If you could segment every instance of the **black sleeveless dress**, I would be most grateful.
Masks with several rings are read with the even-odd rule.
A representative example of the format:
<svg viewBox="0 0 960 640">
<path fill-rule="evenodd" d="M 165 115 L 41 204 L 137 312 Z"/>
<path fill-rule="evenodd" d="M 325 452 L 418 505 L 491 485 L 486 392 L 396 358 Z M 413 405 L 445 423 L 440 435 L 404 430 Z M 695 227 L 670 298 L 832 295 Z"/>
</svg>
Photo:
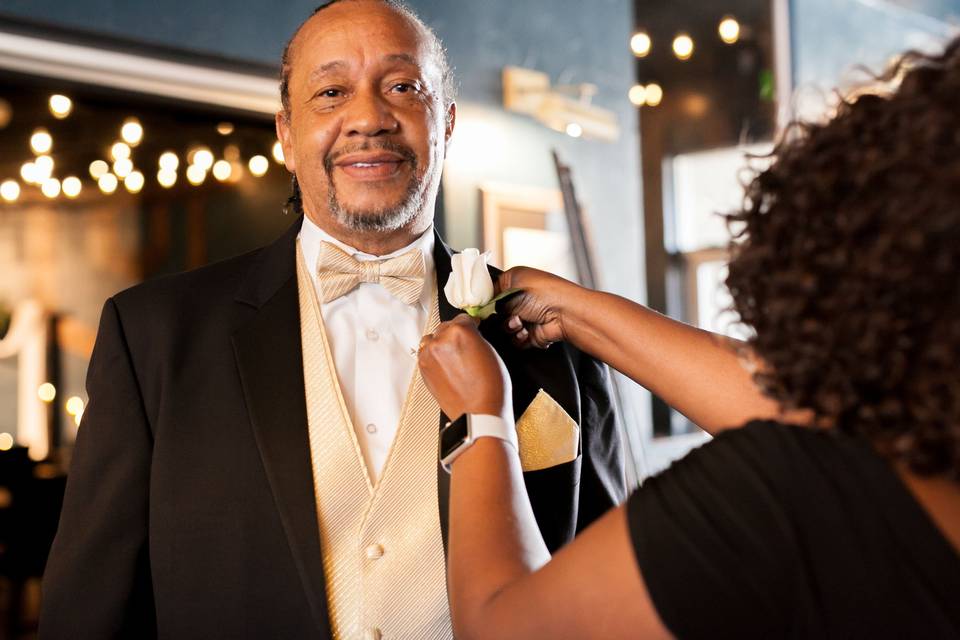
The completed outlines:
<svg viewBox="0 0 960 640">
<path fill-rule="evenodd" d="M 877 456 L 865 441 L 845 434 L 793 427 L 773 422 L 755 422 L 723 433 L 658 476 L 647 480 L 628 500 L 628 515 L 636 556 L 653 603 L 669 630 L 681 638 L 960 638 L 960 557 L 884 460 Z"/>
</svg>

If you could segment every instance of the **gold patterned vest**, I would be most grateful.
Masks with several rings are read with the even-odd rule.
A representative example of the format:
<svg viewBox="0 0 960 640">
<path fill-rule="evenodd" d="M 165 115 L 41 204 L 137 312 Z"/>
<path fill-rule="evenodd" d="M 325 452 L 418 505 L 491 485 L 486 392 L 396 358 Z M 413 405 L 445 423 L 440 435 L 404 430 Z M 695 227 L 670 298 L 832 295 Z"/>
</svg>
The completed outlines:
<svg viewBox="0 0 960 640">
<path fill-rule="evenodd" d="M 401 415 L 401 421 L 385 466 L 375 486 L 370 480 L 341 391 L 316 292 L 298 243 L 297 256 L 301 332 L 310 445 L 331 629 L 334 639 L 452 639 L 437 497 L 437 459 L 440 411 L 415 368 Z M 432 332 L 439 323 L 438 303 L 435 297 L 426 332 Z"/>
</svg>

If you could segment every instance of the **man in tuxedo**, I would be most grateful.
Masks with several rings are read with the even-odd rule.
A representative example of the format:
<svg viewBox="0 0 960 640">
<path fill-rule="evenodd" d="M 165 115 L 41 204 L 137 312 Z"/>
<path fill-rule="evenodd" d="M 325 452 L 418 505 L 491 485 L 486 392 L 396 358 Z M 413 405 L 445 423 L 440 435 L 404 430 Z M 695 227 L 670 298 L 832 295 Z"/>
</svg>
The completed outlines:
<svg viewBox="0 0 960 640">
<path fill-rule="evenodd" d="M 439 39 L 409 10 L 386 0 L 337 0 L 318 9 L 295 34 L 284 53 L 278 133 L 295 185 L 290 207 L 299 215 L 282 237 L 260 250 L 185 274 L 144 283 L 107 300 L 88 376 L 89 401 L 74 452 L 60 526 L 48 563 L 40 630 L 42 638 L 451 638 L 444 569 L 448 477 L 436 462 L 441 413 L 419 378 L 414 353 L 422 335 L 457 314 L 442 292 L 451 270 L 451 252 L 433 230 L 432 219 L 443 159 L 457 119 L 449 68 Z M 535 352 L 515 350 L 495 319 L 481 325 L 511 372 L 527 489 L 543 535 L 553 551 L 625 496 L 622 459 L 603 366 L 565 344 Z"/>
</svg>

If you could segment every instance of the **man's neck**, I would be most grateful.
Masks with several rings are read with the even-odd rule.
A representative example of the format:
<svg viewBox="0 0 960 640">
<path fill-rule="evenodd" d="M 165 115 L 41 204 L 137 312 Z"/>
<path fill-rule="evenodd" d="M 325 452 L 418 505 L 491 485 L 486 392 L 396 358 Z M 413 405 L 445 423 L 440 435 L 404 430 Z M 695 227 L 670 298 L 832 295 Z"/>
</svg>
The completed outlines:
<svg viewBox="0 0 960 640">
<path fill-rule="evenodd" d="M 430 219 L 418 220 L 413 224 L 395 231 L 386 232 L 376 231 L 359 231 L 325 221 L 318 220 L 314 215 L 306 214 L 311 222 L 328 234 L 339 241 L 365 254 L 376 256 L 383 256 L 397 251 L 411 244 L 419 238 L 430 227 Z"/>
</svg>

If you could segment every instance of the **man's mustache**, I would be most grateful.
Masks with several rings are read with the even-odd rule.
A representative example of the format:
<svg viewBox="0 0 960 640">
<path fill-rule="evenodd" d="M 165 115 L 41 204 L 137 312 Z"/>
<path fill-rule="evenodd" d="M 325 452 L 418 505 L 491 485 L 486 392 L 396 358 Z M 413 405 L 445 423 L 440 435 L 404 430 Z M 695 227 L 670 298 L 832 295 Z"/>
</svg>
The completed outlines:
<svg viewBox="0 0 960 640">
<path fill-rule="evenodd" d="M 381 141 L 375 144 L 366 143 L 366 144 L 344 148 L 326 155 L 324 161 L 324 166 L 327 173 L 330 174 L 338 160 L 346 155 L 360 152 L 379 151 L 384 151 L 393 153 L 401 157 L 415 167 L 417 163 L 417 157 L 413 150 L 406 146 L 396 142 L 388 141 Z"/>
</svg>

